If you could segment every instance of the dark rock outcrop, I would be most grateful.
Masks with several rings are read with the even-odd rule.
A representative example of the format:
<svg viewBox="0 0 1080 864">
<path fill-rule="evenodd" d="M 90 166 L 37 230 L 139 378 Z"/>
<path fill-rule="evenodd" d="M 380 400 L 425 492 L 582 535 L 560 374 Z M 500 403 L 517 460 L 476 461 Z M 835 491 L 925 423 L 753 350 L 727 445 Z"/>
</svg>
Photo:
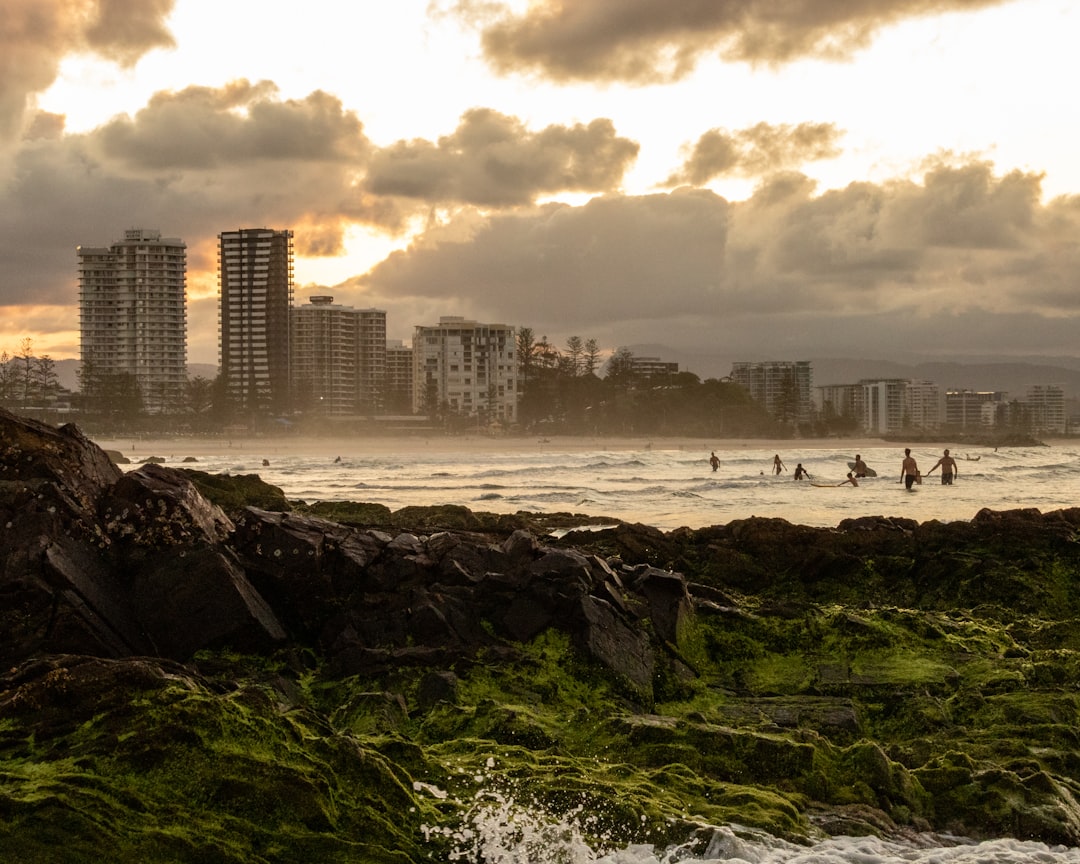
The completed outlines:
<svg viewBox="0 0 1080 864">
<path fill-rule="evenodd" d="M 393 513 L 359 504 L 297 509 L 257 477 L 223 478 L 147 463 L 125 474 L 74 427 L 53 428 L 0 411 L 0 658 L 0 762 L 8 782 L 0 794 L 0 849 L 40 860 L 114 819 L 123 824 L 76 861 L 130 841 L 127 860 L 262 860 L 262 849 L 288 844 L 292 860 L 429 860 L 432 852 L 416 839 L 453 808 L 424 801 L 419 789 L 455 788 L 463 801 L 474 797 L 459 778 L 491 774 L 493 745 L 515 784 L 530 776 L 546 804 L 579 807 L 591 794 L 630 840 L 664 841 L 694 829 L 682 818 L 746 821 L 795 837 L 822 830 L 900 834 L 929 828 L 977 836 L 1007 835 L 1080 845 L 1080 700 L 1080 510 L 981 512 L 968 524 L 867 517 L 819 530 L 776 519 L 746 519 L 695 531 L 622 524 L 555 537 L 526 529 L 527 517 L 495 517 L 452 506 Z M 165 829 L 145 816 L 178 809 L 203 820 L 188 832 L 183 815 Z M 22 766 L 35 761 L 64 768 L 40 788 Z M 641 833 L 645 811 L 656 816 L 652 835 Z M 184 793 L 151 785 L 163 777 Z"/>
</svg>

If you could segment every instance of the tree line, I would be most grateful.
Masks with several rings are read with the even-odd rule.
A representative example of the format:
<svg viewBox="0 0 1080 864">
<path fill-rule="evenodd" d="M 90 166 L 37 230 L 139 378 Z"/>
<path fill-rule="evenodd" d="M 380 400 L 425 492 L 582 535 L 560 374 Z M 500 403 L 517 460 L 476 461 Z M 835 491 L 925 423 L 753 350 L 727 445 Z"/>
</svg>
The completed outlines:
<svg viewBox="0 0 1080 864">
<path fill-rule="evenodd" d="M 570 336 L 561 348 L 524 325 L 516 333 L 518 431 L 534 434 L 730 437 L 783 437 L 791 435 L 845 434 L 855 431 L 853 418 L 827 417 L 799 426 L 788 416 L 772 416 L 739 385 L 727 379 L 701 379 L 693 373 L 649 374 L 642 371 L 630 349 L 621 346 L 605 358 L 596 339 Z M 221 378 L 192 377 L 168 401 L 156 400 L 157 410 L 151 411 L 134 375 L 121 373 L 100 374 L 85 364 L 78 371 L 81 392 L 71 395 L 70 418 L 96 432 L 168 432 L 219 433 L 238 420 L 248 424 L 273 419 L 238 415 Z M 15 355 L 0 354 L 0 404 L 8 408 L 45 415 L 42 419 L 62 419 L 49 411 L 62 393 L 51 357 L 34 355 L 32 341 L 26 338 Z M 431 424 L 450 432 L 471 431 L 483 425 L 484 404 L 471 417 L 453 415 L 430 393 L 421 400 Z M 295 413 L 296 427 L 315 431 L 328 420 Z M 348 431 L 335 421 L 336 431 Z"/>
</svg>

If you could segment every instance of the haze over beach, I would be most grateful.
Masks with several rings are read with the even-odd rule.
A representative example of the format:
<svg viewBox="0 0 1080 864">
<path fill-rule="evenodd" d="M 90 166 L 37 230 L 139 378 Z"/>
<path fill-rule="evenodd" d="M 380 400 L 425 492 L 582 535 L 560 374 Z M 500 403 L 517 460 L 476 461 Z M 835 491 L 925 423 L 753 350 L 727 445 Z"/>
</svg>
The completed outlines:
<svg viewBox="0 0 1080 864">
<path fill-rule="evenodd" d="M 1075 356 L 1080 224 L 1080 165 L 1075 158 L 1076 123 L 1061 83 L 1080 78 L 1080 10 L 1069 0 L 905 0 L 798 4 L 580 0 L 567 4 L 460 0 L 223 4 L 186 0 L 6 0 L 0 33 L 0 347 L 13 348 L 26 337 L 56 360 L 79 356 L 75 246 L 109 244 L 130 227 L 155 228 L 188 244 L 188 362 L 217 363 L 216 236 L 243 225 L 295 230 L 297 298 L 330 293 L 340 303 L 387 310 L 388 337 L 410 339 L 414 327 L 450 314 L 528 327 L 560 346 L 571 334 L 596 339 L 603 348 L 650 343 L 705 357 L 1031 358 Z"/>
</svg>

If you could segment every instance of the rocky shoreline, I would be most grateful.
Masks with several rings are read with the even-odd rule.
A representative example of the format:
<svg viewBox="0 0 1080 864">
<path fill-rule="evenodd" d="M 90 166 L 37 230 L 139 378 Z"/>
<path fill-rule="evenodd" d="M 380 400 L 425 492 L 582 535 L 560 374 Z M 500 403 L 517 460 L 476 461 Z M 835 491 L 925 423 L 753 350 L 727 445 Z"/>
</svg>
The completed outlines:
<svg viewBox="0 0 1080 864">
<path fill-rule="evenodd" d="M 767 518 L 669 532 L 576 514 L 494 516 L 452 506 L 395 511 L 365 504 L 296 505 L 255 477 L 224 477 L 148 464 L 124 474 L 75 427 L 56 429 L 0 411 L 0 523 L 3 527 L 0 707 L 0 849 L 9 860 L 122 861 L 443 861 L 482 783 L 554 815 L 580 810 L 595 814 L 590 830 L 616 843 L 678 843 L 709 825 L 738 821 L 792 839 L 832 834 L 943 832 L 977 838 L 1006 836 L 1080 846 L 1080 597 L 1080 510 L 983 512 L 969 523 L 923 523 L 877 515 L 819 530 Z"/>
</svg>

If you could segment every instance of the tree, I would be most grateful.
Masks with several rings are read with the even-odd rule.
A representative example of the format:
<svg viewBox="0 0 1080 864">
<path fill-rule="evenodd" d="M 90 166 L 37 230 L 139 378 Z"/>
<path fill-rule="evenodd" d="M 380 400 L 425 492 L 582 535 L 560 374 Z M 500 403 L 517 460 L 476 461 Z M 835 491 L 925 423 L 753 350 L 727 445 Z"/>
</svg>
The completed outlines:
<svg viewBox="0 0 1080 864">
<path fill-rule="evenodd" d="M 19 354 L 15 356 L 20 368 L 21 391 L 20 397 L 22 408 L 29 407 L 33 390 L 33 354 L 32 339 L 25 337 L 20 344 Z"/>
<path fill-rule="evenodd" d="M 54 401 L 60 390 L 59 380 L 55 367 L 55 363 L 49 355 L 43 355 L 35 359 L 32 376 L 35 395 L 42 406 L 47 406 Z"/>
<path fill-rule="evenodd" d="M 201 376 L 195 376 L 185 381 L 183 398 L 185 411 L 198 416 L 207 413 L 213 405 L 214 397 L 214 383 Z"/>
<path fill-rule="evenodd" d="M 0 355 L 0 404 L 9 406 L 17 404 L 18 397 L 19 370 L 16 360 L 5 350 Z"/>
<path fill-rule="evenodd" d="M 588 375 L 594 375 L 599 367 L 599 355 L 600 351 L 596 338 L 590 338 L 584 342 L 582 362 L 583 374 Z"/>
<path fill-rule="evenodd" d="M 623 389 L 630 389 L 633 384 L 634 374 L 633 365 L 634 355 L 627 347 L 619 347 L 609 359 L 606 368 L 605 380 Z"/>
<path fill-rule="evenodd" d="M 564 359 L 567 373 L 573 376 L 580 374 L 582 368 L 584 351 L 584 344 L 582 338 L 575 335 L 568 338 Z"/>
</svg>

